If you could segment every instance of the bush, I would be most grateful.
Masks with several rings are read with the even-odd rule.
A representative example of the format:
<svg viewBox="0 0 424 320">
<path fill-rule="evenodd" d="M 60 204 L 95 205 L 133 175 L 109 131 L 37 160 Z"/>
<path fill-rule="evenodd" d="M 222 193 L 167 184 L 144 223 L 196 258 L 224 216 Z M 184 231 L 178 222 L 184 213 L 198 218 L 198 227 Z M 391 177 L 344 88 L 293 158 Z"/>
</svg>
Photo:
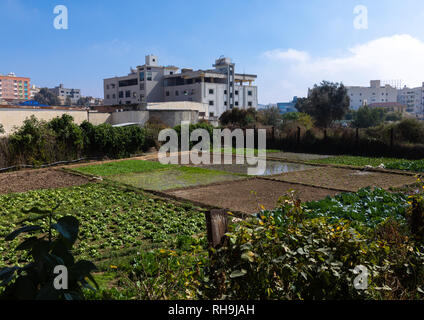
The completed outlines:
<svg viewBox="0 0 424 320">
<path fill-rule="evenodd" d="M 374 230 L 370 230 L 359 233 L 347 220 L 330 221 L 325 217 L 308 219 L 300 202 L 290 197 L 281 199 L 281 208 L 274 212 L 262 212 L 259 217 L 252 217 L 230 228 L 227 245 L 215 250 L 208 269 L 209 278 L 204 284 L 204 293 L 206 298 L 215 299 L 240 299 L 245 300 L 268 299 L 322 300 L 349 299 L 419 299 L 424 281 L 424 256 L 421 244 L 411 240 L 402 228 L 386 220 Z M 359 266 L 366 267 L 369 273 L 368 290 L 356 290 L 354 284 L 356 276 L 354 270 Z M 394 230 L 400 240 L 390 244 L 387 230 Z"/>
<path fill-rule="evenodd" d="M 395 130 L 398 138 L 399 139 L 404 142 L 417 143 L 423 143 L 424 133 L 424 124 L 416 119 L 406 119 L 403 120 L 395 126 Z"/>
</svg>

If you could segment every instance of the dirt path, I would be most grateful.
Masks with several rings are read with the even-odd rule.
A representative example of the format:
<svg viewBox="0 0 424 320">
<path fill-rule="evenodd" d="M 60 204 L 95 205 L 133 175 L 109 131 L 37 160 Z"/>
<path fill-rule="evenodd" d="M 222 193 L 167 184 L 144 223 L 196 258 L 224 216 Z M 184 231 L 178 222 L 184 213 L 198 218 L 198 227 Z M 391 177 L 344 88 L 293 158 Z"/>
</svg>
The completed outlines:
<svg viewBox="0 0 424 320">
<path fill-rule="evenodd" d="M 219 207 L 238 212 L 253 213 L 260 211 L 261 205 L 268 209 L 274 209 L 279 198 L 291 190 L 297 190 L 298 196 L 303 202 L 323 199 L 327 196 L 333 196 L 340 192 L 333 190 L 300 185 L 263 179 L 252 179 L 194 188 L 170 191 L 168 194 L 191 201 Z"/>
<path fill-rule="evenodd" d="M 26 192 L 31 190 L 48 189 L 59 188 L 82 185 L 91 181 L 84 177 L 72 174 L 56 169 L 39 169 L 37 170 L 27 170 L 0 174 L 0 194 L 5 194 L 19 192 Z"/>
</svg>

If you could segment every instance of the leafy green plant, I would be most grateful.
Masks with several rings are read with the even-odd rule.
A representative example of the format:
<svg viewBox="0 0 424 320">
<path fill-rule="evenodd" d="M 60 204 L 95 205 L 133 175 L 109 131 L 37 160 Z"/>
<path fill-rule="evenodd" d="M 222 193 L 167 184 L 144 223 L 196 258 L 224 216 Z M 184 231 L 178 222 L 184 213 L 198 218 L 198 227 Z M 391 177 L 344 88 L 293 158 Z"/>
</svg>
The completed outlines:
<svg viewBox="0 0 424 320">
<path fill-rule="evenodd" d="M 27 251 L 32 260 L 23 267 L 17 266 L 0 269 L 0 286 L 7 286 L 0 297 L 1 299 L 38 300 L 56 300 L 61 299 L 72 300 L 84 298 L 82 287 L 92 288 L 87 280 L 91 280 L 97 288 L 97 284 L 91 274 L 97 268 L 92 262 L 84 260 L 75 261 L 72 251 L 72 247 L 77 239 L 79 231 L 79 222 L 75 217 L 67 216 L 60 218 L 54 225 L 51 220 L 58 206 L 53 209 L 46 209 L 35 207 L 25 211 L 30 217 L 22 222 L 22 227 L 5 237 L 5 241 L 11 241 L 22 234 L 31 234 L 17 246 L 16 251 Z M 58 290 L 54 286 L 56 266 L 65 266 L 68 273 L 67 288 Z M 40 224 L 24 224 L 29 221 L 36 221 L 47 218 L 49 222 L 47 230 Z M 58 237 L 53 237 L 54 230 L 58 233 Z"/>
<path fill-rule="evenodd" d="M 272 212 L 265 211 L 257 217 L 253 217 L 232 226 L 227 234 L 229 240 L 227 245 L 214 251 L 206 273 L 208 277 L 204 281 L 202 291 L 205 297 L 211 299 L 291 299 L 300 300 L 377 299 L 422 299 L 424 276 L 424 260 L 423 247 L 410 239 L 404 230 L 386 221 L 377 232 L 366 230 L 362 233 L 353 228 L 350 221 L 343 220 L 331 221 L 326 217 L 308 218 L 300 202 L 291 194 L 281 200 L 279 210 Z M 354 271 L 357 266 L 365 266 L 369 273 L 367 290 L 356 290 L 354 286 L 355 275 Z M 399 241 L 392 241 L 387 230 L 398 235 Z"/>
</svg>

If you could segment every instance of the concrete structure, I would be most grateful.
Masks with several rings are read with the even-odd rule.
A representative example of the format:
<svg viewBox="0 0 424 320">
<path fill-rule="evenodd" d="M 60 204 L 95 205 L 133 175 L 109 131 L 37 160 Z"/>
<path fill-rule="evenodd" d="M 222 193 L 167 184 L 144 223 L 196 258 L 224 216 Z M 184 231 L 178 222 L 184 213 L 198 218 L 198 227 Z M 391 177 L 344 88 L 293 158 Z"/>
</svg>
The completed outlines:
<svg viewBox="0 0 424 320">
<path fill-rule="evenodd" d="M 397 103 L 398 94 L 397 89 L 389 85 L 381 86 L 381 80 L 374 80 L 370 82 L 370 87 L 350 86 L 346 86 L 347 91 L 350 99 L 350 108 L 356 110 L 360 107 L 366 104 L 368 105 L 376 103 Z"/>
<path fill-rule="evenodd" d="M 420 114 L 424 114 L 424 81 L 421 87 L 413 88 L 409 88 L 405 86 L 403 89 L 398 90 L 398 102 L 406 106 L 406 112 L 411 113 Z"/>
<path fill-rule="evenodd" d="M 49 89 L 52 93 L 56 95 L 60 100 L 62 105 L 66 105 L 67 98 L 69 98 L 71 102 L 71 104 L 76 104 L 81 97 L 81 90 L 79 89 L 66 89 L 63 84 L 61 84 L 57 87 Z"/>
<path fill-rule="evenodd" d="M 14 101 L 18 100 L 23 101 L 31 99 L 30 84 L 30 78 L 24 77 L 17 77 L 14 73 L 10 73 L 7 75 L 0 75 L 0 99 L 7 101 Z"/>
<path fill-rule="evenodd" d="M 157 57 L 149 54 L 145 59 L 145 65 L 132 69 L 128 76 L 104 79 L 104 103 L 108 106 L 114 105 L 139 104 L 166 102 L 180 102 L 187 101 L 196 102 L 208 105 L 208 112 L 204 117 L 209 118 L 217 118 L 224 112 L 235 107 L 242 108 L 257 108 L 257 87 L 252 85 L 257 75 L 235 74 L 235 64 L 228 58 L 221 58 L 213 65 L 214 69 L 202 70 L 182 69 L 179 73 L 179 68 L 172 66 L 159 66 Z"/>
</svg>

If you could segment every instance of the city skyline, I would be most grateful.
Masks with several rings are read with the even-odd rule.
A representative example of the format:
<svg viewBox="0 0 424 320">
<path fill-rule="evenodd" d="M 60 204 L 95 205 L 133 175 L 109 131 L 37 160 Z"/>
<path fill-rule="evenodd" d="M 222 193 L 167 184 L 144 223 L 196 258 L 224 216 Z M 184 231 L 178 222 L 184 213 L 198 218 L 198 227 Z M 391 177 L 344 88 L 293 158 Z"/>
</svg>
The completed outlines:
<svg viewBox="0 0 424 320">
<path fill-rule="evenodd" d="M 401 79 L 409 87 L 419 87 L 423 81 L 424 30 L 420 28 L 424 13 L 424 3 L 420 1 L 343 1 L 323 0 L 318 3 L 279 1 L 243 1 L 235 0 L 230 3 L 219 1 L 210 4 L 191 1 L 178 2 L 160 1 L 153 3 L 127 1 L 125 6 L 109 1 L 100 3 L 77 1 L 49 2 L 5 0 L 0 3 L 1 36 L 8 49 L 0 51 L 0 74 L 14 72 L 19 76 L 31 78 L 31 83 L 41 87 L 53 87 L 63 82 L 66 87 L 81 88 L 83 96 L 103 97 L 103 79 L 128 73 L 130 68 L 142 64 L 146 54 L 154 54 L 160 57 L 160 64 L 202 69 L 215 59 L 222 55 L 232 58 L 238 70 L 256 74 L 260 104 L 291 100 L 293 96 L 306 96 L 308 88 L 323 80 L 342 82 L 348 86 L 364 86 L 374 79 L 388 80 Z M 53 26 L 54 6 L 64 4 L 69 10 L 69 30 L 56 30 Z M 368 29 L 356 29 L 354 8 L 359 5 L 366 6 Z M 410 15 L 412 7 L 414 15 Z"/>
</svg>

